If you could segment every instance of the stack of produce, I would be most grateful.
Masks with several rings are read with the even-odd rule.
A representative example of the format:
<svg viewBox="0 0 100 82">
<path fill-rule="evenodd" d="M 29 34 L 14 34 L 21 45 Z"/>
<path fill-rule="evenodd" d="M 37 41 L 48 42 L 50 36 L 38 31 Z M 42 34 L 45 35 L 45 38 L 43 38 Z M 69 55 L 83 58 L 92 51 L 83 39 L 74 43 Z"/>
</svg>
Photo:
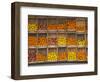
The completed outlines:
<svg viewBox="0 0 100 82">
<path fill-rule="evenodd" d="M 76 29 L 76 20 L 70 20 L 70 19 L 66 21 L 67 25 L 67 29 L 71 31 L 75 31 Z"/>
<path fill-rule="evenodd" d="M 67 59 L 67 53 L 65 52 L 59 52 L 58 55 L 58 61 L 66 61 Z"/>
<path fill-rule="evenodd" d="M 40 53 L 39 52 L 36 56 L 36 61 L 38 62 L 42 61 L 46 61 L 46 54 Z"/>
<path fill-rule="evenodd" d="M 56 45 L 57 41 L 56 37 L 49 37 L 48 40 L 48 45 Z"/>
<path fill-rule="evenodd" d="M 77 31 L 84 32 L 86 31 L 86 23 L 87 22 L 83 21 L 79 20 L 81 21 L 77 21 L 76 26 L 77 26 L 76 30 L 77 28 Z"/>
<path fill-rule="evenodd" d="M 28 52 L 28 62 L 30 63 L 31 62 L 35 62 L 36 60 L 36 50 L 34 49 L 29 49 Z"/>
<path fill-rule="evenodd" d="M 79 36 L 78 37 L 77 44 L 81 46 L 85 46 L 86 44 L 85 35 L 81 35 Z"/>
<path fill-rule="evenodd" d="M 48 30 L 57 30 L 57 25 L 55 24 L 49 24 L 48 26 Z"/>
<path fill-rule="evenodd" d="M 48 53 L 48 57 L 47 55 L 48 61 L 57 61 L 57 52 L 53 51 L 49 52 Z"/>
<path fill-rule="evenodd" d="M 57 26 L 57 30 L 60 31 L 61 30 L 65 30 L 65 25 L 63 24 L 58 24 Z"/>
<path fill-rule="evenodd" d="M 86 45 L 86 41 L 84 40 L 78 40 L 77 43 L 78 41 L 78 45 L 85 46 Z"/>
<path fill-rule="evenodd" d="M 66 46 L 66 37 L 64 36 L 58 36 L 57 41 L 58 46 Z"/>
<path fill-rule="evenodd" d="M 76 61 L 76 51 L 74 50 L 69 50 L 68 53 L 68 61 Z"/>
<path fill-rule="evenodd" d="M 31 46 L 36 46 L 37 44 L 37 38 L 34 36 L 28 36 L 28 45 Z"/>
<path fill-rule="evenodd" d="M 47 38 L 43 36 L 39 37 L 38 38 L 38 46 L 47 46 Z"/>
<path fill-rule="evenodd" d="M 38 29 L 41 30 L 47 30 L 47 23 L 46 22 L 42 22 L 38 24 Z"/>
<path fill-rule="evenodd" d="M 76 45 L 76 38 L 74 37 L 68 37 L 67 40 L 67 45 Z"/>
<path fill-rule="evenodd" d="M 87 60 L 87 56 L 86 51 L 85 49 L 80 49 L 79 51 L 78 49 L 77 56 L 77 60 L 82 61 L 86 61 Z"/>
<path fill-rule="evenodd" d="M 28 24 L 28 31 L 30 32 L 34 32 L 38 30 L 38 24 L 34 23 L 30 24 Z"/>
</svg>

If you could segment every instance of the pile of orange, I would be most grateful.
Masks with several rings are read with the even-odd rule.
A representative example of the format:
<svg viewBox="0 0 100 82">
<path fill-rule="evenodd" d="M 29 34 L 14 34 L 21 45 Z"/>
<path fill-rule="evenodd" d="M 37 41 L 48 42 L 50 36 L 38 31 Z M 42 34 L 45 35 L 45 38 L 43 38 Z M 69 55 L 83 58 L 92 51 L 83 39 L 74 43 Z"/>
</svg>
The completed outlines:
<svg viewBox="0 0 100 82">
<path fill-rule="evenodd" d="M 46 55 L 41 53 L 38 53 L 36 56 L 36 61 L 46 61 Z"/>
<path fill-rule="evenodd" d="M 36 46 L 37 44 L 37 38 L 33 36 L 29 36 L 28 39 L 28 45 L 31 46 Z"/>
<path fill-rule="evenodd" d="M 77 31 L 81 31 L 84 32 L 86 31 L 86 26 L 85 21 L 77 21 Z"/>
<path fill-rule="evenodd" d="M 57 26 L 57 30 L 65 30 L 65 25 L 63 24 L 58 24 Z"/>
<path fill-rule="evenodd" d="M 76 44 L 77 40 L 74 38 L 76 37 L 69 37 L 67 40 L 67 44 L 70 45 L 76 45 L 77 43 Z"/>
<path fill-rule="evenodd" d="M 58 59 L 59 61 L 63 61 L 67 60 L 67 53 L 65 52 L 60 52 L 58 55 Z"/>
<path fill-rule="evenodd" d="M 67 24 L 67 29 L 70 30 L 76 30 L 76 21 L 74 20 L 69 20 L 65 23 Z"/>
<path fill-rule="evenodd" d="M 85 50 L 79 50 L 77 53 L 77 60 L 82 61 L 86 61 L 87 59 L 87 55 Z"/>
<path fill-rule="evenodd" d="M 47 46 L 47 38 L 45 37 L 38 37 L 38 46 Z"/>
<path fill-rule="evenodd" d="M 48 26 L 48 30 L 57 30 L 57 25 L 55 24 L 49 24 Z"/>
</svg>

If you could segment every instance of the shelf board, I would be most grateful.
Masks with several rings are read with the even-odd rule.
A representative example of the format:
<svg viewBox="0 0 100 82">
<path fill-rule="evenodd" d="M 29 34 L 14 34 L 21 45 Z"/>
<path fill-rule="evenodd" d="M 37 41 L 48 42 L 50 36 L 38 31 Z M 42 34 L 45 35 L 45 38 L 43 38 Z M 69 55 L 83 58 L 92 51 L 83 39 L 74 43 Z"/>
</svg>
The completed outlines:
<svg viewBox="0 0 100 82">
<path fill-rule="evenodd" d="M 87 34 L 87 32 L 78 31 L 75 33 L 80 34 Z"/>
<path fill-rule="evenodd" d="M 35 46 L 30 46 L 27 48 L 47 48 L 47 46 L 39 46 L 33 47 Z"/>
<path fill-rule="evenodd" d="M 88 47 L 86 45 L 77 45 L 78 48 Z"/>
<path fill-rule="evenodd" d="M 77 45 L 67 45 L 68 48 L 75 47 L 77 47 Z"/>
<path fill-rule="evenodd" d="M 56 48 L 58 46 L 56 45 L 49 45 L 48 48 Z"/>
<path fill-rule="evenodd" d="M 56 30 L 48 30 L 48 32 L 52 33 L 53 31 L 53 33 L 58 31 Z"/>
<path fill-rule="evenodd" d="M 55 32 L 60 33 L 70 33 L 83 34 L 87 34 L 87 32 L 79 31 L 72 31 L 60 30 L 39 30 L 37 31 L 28 31 L 28 33 L 57 33 Z"/>
<path fill-rule="evenodd" d="M 38 30 L 38 33 L 47 33 L 47 30 Z"/>
<path fill-rule="evenodd" d="M 66 30 L 56 30 L 59 32 L 66 32 Z"/>
<path fill-rule="evenodd" d="M 59 47 L 57 48 L 62 47 L 69 47 L 67 48 L 75 47 L 82 48 L 86 47 L 87 49 L 87 46 L 83 45 L 68 45 L 64 46 L 60 45 L 62 46 L 56 45 L 51 45 L 47 46 L 35 46 L 37 47 L 33 46 L 29 46 L 28 48 L 48 48 L 46 47 L 51 48 L 55 48 Z"/>
<path fill-rule="evenodd" d="M 30 66 L 37 65 L 48 65 L 59 64 L 57 65 L 66 64 L 85 64 L 89 62 L 85 61 L 69 61 L 65 60 L 67 61 L 46 61 L 36 62 L 32 62 L 30 63 L 29 61 L 28 65 Z"/>
<path fill-rule="evenodd" d="M 47 46 L 37 46 L 37 48 L 47 48 Z"/>
<path fill-rule="evenodd" d="M 36 48 L 38 47 L 30 46 L 27 48 Z"/>
<path fill-rule="evenodd" d="M 58 45 L 57 47 L 68 47 L 65 45 L 60 45 L 62 46 Z"/>
<path fill-rule="evenodd" d="M 32 33 L 36 33 L 38 32 L 29 31 L 27 32 L 31 34 Z"/>
<path fill-rule="evenodd" d="M 67 29 L 67 31 L 72 32 L 76 32 L 76 30 L 71 29 Z"/>
</svg>

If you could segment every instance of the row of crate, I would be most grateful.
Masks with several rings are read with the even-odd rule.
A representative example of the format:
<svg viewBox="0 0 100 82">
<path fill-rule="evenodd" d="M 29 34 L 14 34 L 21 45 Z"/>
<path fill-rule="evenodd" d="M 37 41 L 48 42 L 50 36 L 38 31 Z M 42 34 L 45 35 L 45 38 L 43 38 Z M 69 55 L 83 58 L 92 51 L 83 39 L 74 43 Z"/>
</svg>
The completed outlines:
<svg viewBox="0 0 100 82">
<path fill-rule="evenodd" d="M 57 46 L 55 45 L 60 46 L 74 45 L 86 46 L 87 44 L 87 35 L 83 34 L 79 35 L 73 35 L 75 34 L 66 36 L 65 34 L 56 36 L 57 35 L 52 33 L 50 36 L 48 33 L 48 36 L 46 35 L 41 34 L 37 36 L 36 34 L 34 35 L 29 35 L 28 38 L 28 45 L 30 46 L 34 46 L 36 47 L 41 46 L 45 46 L 54 45 Z"/>
<path fill-rule="evenodd" d="M 68 48 L 70 49 L 62 48 L 57 48 L 59 49 L 55 48 L 47 48 L 49 49 L 45 48 L 39 49 L 41 48 L 37 49 L 35 48 L 33 49 L 34 48 L 29 48 L 28 53 L 28 59 L 29 63 L 41 62 L 54 61 L 87 61 L 87 56 L 88 58 L 87 53 L 87 48 Z"/>
<path fill-rule="evenodd" d="M 82 19 L 84 18 L 81 19 L 80 17 L 80 20 L 76 20 L 76 18 L 71 19 L 73 18 L 65 20 L 61 19 L 55 19 L 57 20 L 53 19 L 54 20 L 51 19 L 45 20 L 41 18 L 42 19 L 33 19 L 35 18 L 31 19 L 29 17 L 28 26 L 28 30 L 30 31 L 34 31 L 32 32 L 39 30 L 72 30 L 76 31 L 74 30 L 79 31 L 86 31 L 87 29 L 87 19 L 86 18 Z"/>
</svg>

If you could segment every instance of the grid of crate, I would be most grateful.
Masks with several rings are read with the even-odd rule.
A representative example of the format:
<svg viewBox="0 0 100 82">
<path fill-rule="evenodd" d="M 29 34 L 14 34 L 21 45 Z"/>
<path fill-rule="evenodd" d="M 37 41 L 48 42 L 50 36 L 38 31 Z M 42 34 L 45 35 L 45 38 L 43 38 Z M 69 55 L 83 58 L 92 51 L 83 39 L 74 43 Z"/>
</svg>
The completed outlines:
<svg viewBox="0 0 100 82">
<path fill-rule="evenodd" d="M 77 61 L 77 64 L 79 62 L 87 61 L 87 20 L 86 18 L 66 17 L 57 17 L 39 16 L 29 16 L 28 23 L 28 43 L 29 47 L 28 54 L 28 62 L 29 64 L 40 63 L 57 62 L 61 63 L 59 62 L 73 62 L 73 63 Z"/>
</svg>

